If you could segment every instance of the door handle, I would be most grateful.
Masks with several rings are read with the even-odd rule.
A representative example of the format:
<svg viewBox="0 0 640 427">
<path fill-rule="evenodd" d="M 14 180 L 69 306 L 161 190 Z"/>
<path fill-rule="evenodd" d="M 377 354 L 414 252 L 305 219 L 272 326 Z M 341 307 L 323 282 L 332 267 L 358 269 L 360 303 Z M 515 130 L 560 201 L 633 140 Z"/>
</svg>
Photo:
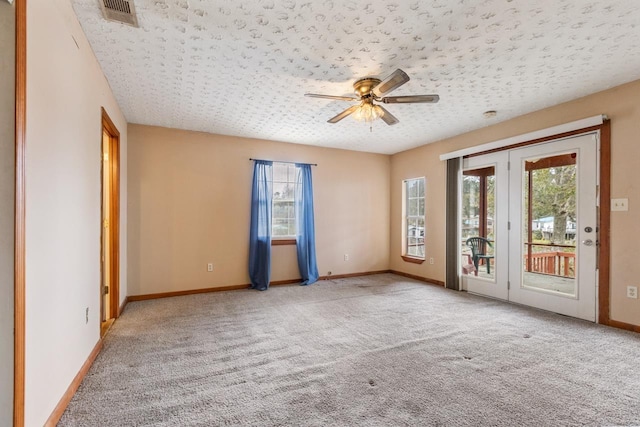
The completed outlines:
<svg viewBox="0 0 640 427">
<path fill-rule="evenodd" d="M 586 246 L 593 246 L 594 243 L 592 239 L 588 239 L 583 241 L 582 240 L 582 244 Z"/>
</svg>

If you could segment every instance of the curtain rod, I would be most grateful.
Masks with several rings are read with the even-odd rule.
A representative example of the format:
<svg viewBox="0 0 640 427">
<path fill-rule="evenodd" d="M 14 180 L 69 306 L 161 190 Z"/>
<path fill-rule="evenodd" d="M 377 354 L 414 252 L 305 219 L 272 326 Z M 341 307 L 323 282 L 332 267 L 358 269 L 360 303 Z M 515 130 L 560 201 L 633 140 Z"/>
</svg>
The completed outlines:
<svg viewBox="0 0 640 427">
<path fill-rule="evenodd" d="M 281 161 L 271 161 L 277 163 L 297 164 L 304 164 L 312 166 L 318 166 L 317 164 L 313 163 L 303 163 L 299 162 Z M 259 160 L 264 161 L 270 161 L 272 160 L 257 159 L 251 158 L 248 160 L 253 161 Z"/>
</svg>

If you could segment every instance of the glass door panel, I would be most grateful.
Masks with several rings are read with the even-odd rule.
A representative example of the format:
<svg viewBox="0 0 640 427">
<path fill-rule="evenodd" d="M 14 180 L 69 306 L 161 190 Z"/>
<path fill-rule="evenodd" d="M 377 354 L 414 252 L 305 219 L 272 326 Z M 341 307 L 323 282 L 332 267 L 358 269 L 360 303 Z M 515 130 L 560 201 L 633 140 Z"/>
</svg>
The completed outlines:
<svg viewBox="0 0 640 427">
<path fill-rule="evenodd" d="M 522 285 L 526 288 L 576 297 L 576 227 L 577 213 L 576 206 L 577 184 L 577 151 L 560 155 L 524 159 L 524 169 L 522 179 L 523 206 L 522 215 L 523 266 Z"/>
<path fill-rule="evenodd" d="M 507 151 L 464 159 L 463 167 L 461 208 L 460 217 L 461 237 L 460 246 L 462 286 L 467 291 L 506 300 L 508 296 L 507 281 L 507 257 L 508 184 Z"/>
<path fill-rule="evenodd" d="M 485 168 L 463 171 L 461 253 L 465 259 L 463 265 L 473 264 L 472 268 L 466 268 L 462 273 L 473 274 L 478 277 L 493 280 L 495 276 L 495 251 L 496 245 L 494 229 L 495 205 L 495 166 Z M 473 239 L 483 239 L 474 244 Z"/>
</svg>

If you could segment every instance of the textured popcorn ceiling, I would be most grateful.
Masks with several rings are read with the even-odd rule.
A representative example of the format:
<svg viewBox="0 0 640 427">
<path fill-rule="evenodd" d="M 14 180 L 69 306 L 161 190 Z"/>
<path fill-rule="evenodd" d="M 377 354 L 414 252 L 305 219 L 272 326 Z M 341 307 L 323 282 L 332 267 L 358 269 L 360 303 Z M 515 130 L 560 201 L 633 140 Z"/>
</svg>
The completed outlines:
<svg viewBox="0 0 640 427">
<path fill-rule="evenodd" d="M 640 78 L 640 2 L 636 0 L 424 0 L 420 1 L 390 0 L 135 0 L 140 29 L 103 20 L 97 0 L 71 0 L 75 10 L 128 122 L 239 136 L 382 153 L 394 153 L 495 123 Z M 352 104 L 345 102 L 303 97 L 304 92 L 351 96 L 353 81 L 364 76 L 384 77 L 401 67 L 412 79 L 392 95 L 440 94 L 440 104 L 386 105 L 401 122 L 391 127 L 378 120 L 370 133 L 368 125 L 348 117 L 335 125 L 325 122 Z M 487 120 L 481 115 L 485 110 L 498 110 L 498 117 Z"/>
</svg>

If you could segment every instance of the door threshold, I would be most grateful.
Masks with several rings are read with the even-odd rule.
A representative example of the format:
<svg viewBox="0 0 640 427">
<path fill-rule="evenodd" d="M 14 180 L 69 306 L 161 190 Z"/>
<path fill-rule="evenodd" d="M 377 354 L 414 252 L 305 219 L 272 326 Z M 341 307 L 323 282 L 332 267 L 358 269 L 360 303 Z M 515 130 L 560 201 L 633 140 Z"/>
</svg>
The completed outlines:
<svg viewBox="0 0 640 427">
<path fill-rule="evenodd" d="M 110 319 L 101 323 L 101 337 L 104 337 L 112 325 L 115 319 Z"/>
</svg>

